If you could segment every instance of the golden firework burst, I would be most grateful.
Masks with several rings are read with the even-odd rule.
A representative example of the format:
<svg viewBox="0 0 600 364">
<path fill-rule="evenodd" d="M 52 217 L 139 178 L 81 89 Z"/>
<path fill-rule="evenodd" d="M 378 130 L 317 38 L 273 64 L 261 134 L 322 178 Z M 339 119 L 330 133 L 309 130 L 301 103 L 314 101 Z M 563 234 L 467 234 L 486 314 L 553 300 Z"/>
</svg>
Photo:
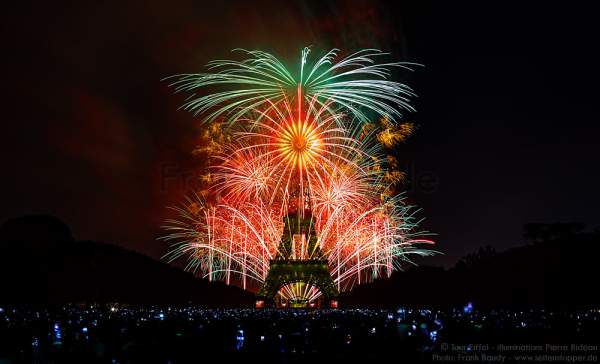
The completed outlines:
<svg viewBox="0 0 600 364">
<path fill-rule="evenodd" d="M 303 169 L 312 164 L 322 148 L 322 144 L 316 126 L 312 123 L 305 121 L 296 121 L 284 125 L 276 144 L 285 159 L 299 168 Z"/>
</svg>

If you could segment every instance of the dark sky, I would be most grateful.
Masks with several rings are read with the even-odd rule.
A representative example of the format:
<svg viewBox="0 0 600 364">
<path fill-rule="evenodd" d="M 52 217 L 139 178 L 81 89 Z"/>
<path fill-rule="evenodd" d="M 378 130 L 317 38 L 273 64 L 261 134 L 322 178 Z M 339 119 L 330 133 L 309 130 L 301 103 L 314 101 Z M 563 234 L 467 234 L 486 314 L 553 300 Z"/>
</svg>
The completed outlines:
<svg viewBox="0 0 600 364">
<path fill-rule="evenodd" d="M 262 2 L 226 2 L 222 5 L 191 1 L 98 2 L 63 4 L 48 2 L 13 4 L 3 9 L 1 26 L 2 54 L 2 187 L 0 191 L 0 220 L 36 212 L 56 215 L 71 226 L 76 238 L 108 241 L 159 258 L 167 247 L 156 240 L 162 220 L 169 215 L 165 207 L 180 201 L 199 162 L 190 155 L 198 138 L 199 120 L 177 109 L 183 98 L 174 95 L 160 79 L 171 74 L 200 71 L 210 59 L 229 57 L 231 48 L 265 49 L 296 63 L 301 47 L 356 49 L 370 46 L 392 52 L 395 59 L 424 63 L 426 67 L 405 80 L 418 92 L 417 113 L 407 117 L 419 125 L 418 132 L 400 151 L 413 182 L 407 186 L 409 201 L 422 207 L 427 229 L 437 233 L 438 248 L 447 255 L 427 260 L 427 264 L 453 264 L 459 257 L 489 243 L 499 251 L 520 244 L 523 223 L 583 221 L 591 226 L 599 226 L 600 184 L 598 138 L 600 131 L 598 106 L 598 27 L 594 9 L 572 4 L 560 6 L 507 1 L 470 3 L 441 1 L 436 4 L 368 1 Z"/>
</svg>

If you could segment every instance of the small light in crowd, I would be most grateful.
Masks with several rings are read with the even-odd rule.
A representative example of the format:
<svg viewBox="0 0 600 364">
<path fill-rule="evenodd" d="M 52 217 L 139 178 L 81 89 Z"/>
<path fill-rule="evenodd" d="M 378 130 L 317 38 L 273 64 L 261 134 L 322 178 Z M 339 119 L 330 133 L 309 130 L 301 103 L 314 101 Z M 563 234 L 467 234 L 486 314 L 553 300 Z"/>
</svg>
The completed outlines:
<svg viewBox="0 0 600 364">
<path fill-rule="evenodd" d="M 434 343 L 437 339 L 437 333 L 438 335 L 437 331 L 433 330 L 435 331 L 431 331 L 429 335 L 430 336 L 430 340 L 434 341 Z"/>
<path fill-rule="evenodd" d="M 468 314 L 472 313 L 473 309 L 473 304 L 470 302 L 468 302 L 463 308 L 463 312 L 467 314 Z"/>
</svg>

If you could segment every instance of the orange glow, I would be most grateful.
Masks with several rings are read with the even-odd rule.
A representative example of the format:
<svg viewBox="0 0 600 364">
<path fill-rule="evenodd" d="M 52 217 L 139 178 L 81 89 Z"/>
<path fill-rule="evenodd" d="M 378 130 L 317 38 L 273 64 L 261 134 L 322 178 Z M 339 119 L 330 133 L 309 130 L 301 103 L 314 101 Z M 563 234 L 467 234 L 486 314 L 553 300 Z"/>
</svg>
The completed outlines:
<svg viewBox="0 0 600 364">
<path fill-rule="evenodd" d="M 290 161 L 293 165 L 303 169 L 310 165 L 321 150 L 322 142 L 319 138 L 318 132 L 314 124 L 304 121 L 291 122 L 284 126 L 277 141 L 277 145 L 286 160 Z"/>
</svg>

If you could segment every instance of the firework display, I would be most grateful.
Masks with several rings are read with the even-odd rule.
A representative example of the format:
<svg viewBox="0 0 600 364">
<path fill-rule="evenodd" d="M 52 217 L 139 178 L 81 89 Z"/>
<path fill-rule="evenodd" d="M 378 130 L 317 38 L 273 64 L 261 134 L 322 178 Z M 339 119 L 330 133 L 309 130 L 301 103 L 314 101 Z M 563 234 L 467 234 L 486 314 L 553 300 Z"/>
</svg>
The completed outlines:
<svg viewBox="0 0 600 364">
<path fill-rule="evenodd" d="M 401 123 L 402 111 L 412 111 L 408 98 L 414 95 L 408 86 L 388 79 L 393 68 L 410 69 L 411 63 L 376 63 L 376 58 L 386 55 L 376 50 L 363 50 L 338 60 L 338 50 L 332 50 L 309 65 L 309 48 L 302 50 L 298 74 L 294 75 L 273 55 L 260 51 L 245 52 L 251 57 L 241 61 L 220 60 L 209 63 L 210 73 L 175 75 L 172 82 L 177 91 L 194 92 L 183 105 L 185 109 L 201 115 L 210 132 L 204 147 L 209 165 L 203 177 L 203 187 L 190 195 L 182 205 L 174 207 L 177 217 L 167 221 L 165 240 L 172 242 L 173 249 L 165 256 L 170 261 L 183 257 L 188 259 L 187 268 L 211 280 L 216 279 L 248 289 L 256 289 L 266 280 L 272 259 L 299 260 L 321 259 L 325 261 L 337 290 L 344 291 L 379 276 L 388 276 L 406 262 L 411 263 L 409 255 L 433 255 L 426 232 L 418 231 L 417 209 L 405 203 L 405 198 L 396 190 L 403 175 L 393 155 L 386 155 L 385 150 L 404 140 L 413 130 L 412 123 Z M 311 282 L 284 282 L 278 294 L 287 299 L 302 298 L 310 302 L 320 297 L 319 287 Z M 199 96 L 194 93 L 201 89 L 206 92 Z"/>
<path fill-rule="evenodd" d="M 302 52 L 299 72 L 296 78 L 274 55 L 261 51 L 252 51 L 238 50 L 248 54 L 250 58 L 241 61 L 229 60 L 218 60 L 210 62 L 208 67 L 213 73 L 188 74 L 175 76 L 176 80 L 173 84 L 178 91 L 194 91 L 203 87 L 213 85 L 234 86 L 223 91 L 200 97 L 191 97 L 182 107 L 197 114 L 207 114 L 205 120 L 212 121 L 225 114 L 229 122 L 235 122 L 249 111 L 283 100 L 297 87 L 305 101 L 312 98 L 321 105 L 333 103 L 333 108 L 340 109 L 351 113 L 363 123 L 371 120 L 365 111 L 369 110 L 393 120 L 400 119 L 402 110 L 415 111 L 409 103 L 409 97 L 415 96 L 411 88 L 404 84 L 388 80 L 393 67 L 410 70 L 419 64 L 406 62 L 376 63 L 375 58 L 387 55 L 379 50 L 370 49 L 362 50 L 337 61 L 338 49 L 329 51 L 310 66 L 307 66 L 310 49 L 305 47 Z"/>
</svg>

